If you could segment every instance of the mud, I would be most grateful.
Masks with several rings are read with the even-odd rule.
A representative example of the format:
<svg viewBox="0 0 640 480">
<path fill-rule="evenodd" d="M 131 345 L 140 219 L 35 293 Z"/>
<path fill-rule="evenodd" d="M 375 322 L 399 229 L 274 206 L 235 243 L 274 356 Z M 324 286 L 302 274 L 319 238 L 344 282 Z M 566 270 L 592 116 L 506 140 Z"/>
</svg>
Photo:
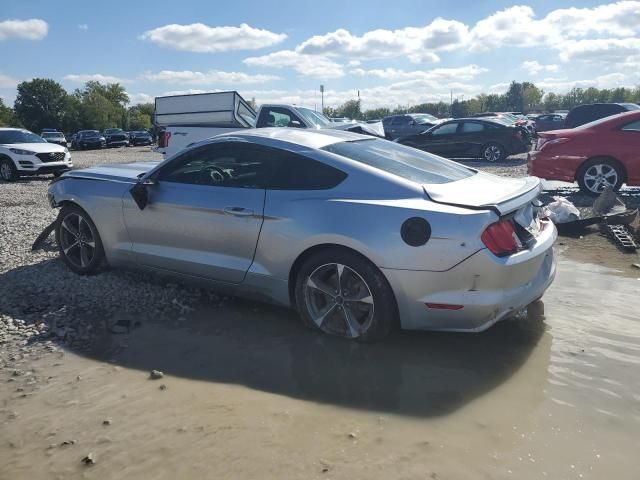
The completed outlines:
<svg viewBox="0 0 640 480">
<path fill-rule="evenodd" d="M 19 374 L 0 371 L 0 479 L 253 478 L 411 479 L 415 478 L 636 479 L 640 466 L 640 383 L 637 378 L 640 361 L 640 280 L 598 265 L 571 261 L 561 245 L 557 279 L 542 301 L 531 307 L 526 318 L 505 322 L 479 335 L 403 332 L 375 345 L 356 344 L 319 335 L 302 328 L 293 312 L 254 303 L 235 301 L 217 309 L 198 309 L 176 327 L 145 320 L 141 327 L 123 335 L 105 334 L 92 350 L 81 355 L 72 351 L 34 354 L 21 360 Z M 148 378 L 153 368 L 165 374 L 158 380 Z M 90 453 L 95 464 L 81 462 Z"/>
</svg>

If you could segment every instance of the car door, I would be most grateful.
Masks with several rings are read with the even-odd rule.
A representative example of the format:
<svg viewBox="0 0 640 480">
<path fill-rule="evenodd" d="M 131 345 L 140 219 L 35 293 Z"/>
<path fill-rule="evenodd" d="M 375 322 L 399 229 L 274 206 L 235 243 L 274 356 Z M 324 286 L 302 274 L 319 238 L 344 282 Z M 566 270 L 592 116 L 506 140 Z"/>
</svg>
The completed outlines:
<svg viewBox="0 0 640 480">
<path fill-rule="evenodd" d="M 482 146 L 487 142 L 485 128 L 485 123 L 478 121 L 463 121 L 456 136 L 456 140 L 455 151 L 457 155 L 466 156 L 477 156 L 480 151 Z"/>
<path fill-rule="evenodd" d="M 124 195 L 123 211 L 125 223 L 131 242 L 132 255 L 139 264 L 165 271 L 230 283 L 241 283 L 252 263 L 263 218 L 266 180 L 272 169 L 270 158 L 257 147 L 234 142 L 225 142 L 202 146 L 184 153 L 151 175 L 155 184 L 147 186 L 149 202 L 144 209 L 139 209 L 129 192 Z"/>
<path fill-rule="evenodd" d="M 457 132 L 460 122 L 456 121 L 444 123 L 424 133 L 416 136 L 422 140 L 419 143 L 422 149 L 432 153 L 446 157 L 456 156 Z"/>
</svg>

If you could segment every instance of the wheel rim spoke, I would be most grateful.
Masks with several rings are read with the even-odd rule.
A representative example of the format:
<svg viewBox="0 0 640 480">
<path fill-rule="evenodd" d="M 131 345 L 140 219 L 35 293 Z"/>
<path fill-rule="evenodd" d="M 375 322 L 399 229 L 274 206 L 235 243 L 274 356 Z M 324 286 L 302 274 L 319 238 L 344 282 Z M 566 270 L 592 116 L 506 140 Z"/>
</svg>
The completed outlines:
<svg viewBox="0 0 640 480">
<path fill-rule="evenodd" d="M 80 255 L 81 267 L 85 267 L 90 263 L 91 259 L 86 245 L 82 243 L 81 245 L 80 243 Z"/>
<path fill-rule="evenodd" d="M 334 302 L 327 305 L 327 306 L 320 315 L 315 318 L 314 319 L 315 323 L 321 328 L 323 327 L 325 320 L 329 314 L 333 312 L 336 308 L 338 304 Z"/>
<path fill-rule="evenodd" d="M 72 225 L 71 224 L 69 218 L 71 216 L 66 216 L 68 217 L 65 217 L 62 223 L 62 226 L 70 233 L 74 236 L 74 237 L 78 235 L 79 233 L 78 229 Z"/>
<path fill-rule="evenodd" d="M 320 279 L 315 279 L 310 276 L 307 282 L 307 286 L 315 290 L 319 291 L 332 299 L 336 296 L 334 290 Z"/>
<path fill-rule="evenodd" d="M 349 336 L 353 338 L 360 336 L 362 327 L 357 321 L 354 317 L 352 313 L 350 308 L 346 305 L 341 308 L 345 321 L 345 325 L 349 333 Z"/>
<path fill-rule="evenodd" d="M 63 250 L 66 255 L 68 255 L 72 249 L 79 246 L 79 242 L 75 241 L 77 242 L 75 242 L 71 244 L 66 247 L 63 247 Z"/>
</svg>

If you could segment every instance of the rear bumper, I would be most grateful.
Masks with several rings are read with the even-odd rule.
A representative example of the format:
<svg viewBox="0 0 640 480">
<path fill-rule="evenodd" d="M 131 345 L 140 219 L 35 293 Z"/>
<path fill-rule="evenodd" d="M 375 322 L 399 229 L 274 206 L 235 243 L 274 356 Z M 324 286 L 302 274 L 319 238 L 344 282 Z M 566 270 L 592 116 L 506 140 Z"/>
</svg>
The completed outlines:
<svg viewBox="0 0 640 480">
<path fill-rule="evenodd" d="M 455 267 L 445 272 L 435 272 L 382 269 L 393 289 L 397 299 L 402 327 L 406 329 L 441 330 L 446 331 L 481 332 L 541 297 L 552 282 L 555 276 L 556 264 L 552 247 L 557 235 L 555 227 L 550 223 L 538 238 L 534 247 L 506 258 L 498 258 L 485 249 L 476 253 Z M 458 310 L 429 309 L 427 304 L 462 305 Z"/>
<path fill-rule="evenodd" d="M 579 155 L 575 156 L 552 155 L 544 154 L 545 150 L 534 151 L 529 152 L 527 158 L 528 174 L 544 179 L 571 182 L 575 182 L 577 169 L 587 158 Z"/>
</svg>

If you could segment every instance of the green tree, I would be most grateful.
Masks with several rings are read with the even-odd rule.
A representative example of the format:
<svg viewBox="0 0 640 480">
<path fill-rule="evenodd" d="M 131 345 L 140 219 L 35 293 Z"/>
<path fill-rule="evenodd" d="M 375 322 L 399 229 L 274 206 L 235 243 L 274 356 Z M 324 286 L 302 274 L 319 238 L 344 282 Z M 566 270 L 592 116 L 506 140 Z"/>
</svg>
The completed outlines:
<svg viewBox="0 0 640 480">
<path fill-rule="evenodd" d="M 32 131 L 39 132 L 43 128 L 61 128 L 65 110 L 67 93 L 60 84 L 51 79 L 43 79 L 37 78 L 30 81 L 25 81 L 20 83 L 17 88 L 17 95 L 14 106 L 14 110 L 17 117 L 25 127 Z"/>
<path fill-rule="evenodd" d="M 0 99 L 0 127 L 17 126 L 17 120 L 15 117 L 13 109 L 5 105 L 1 97 Z"/>
</svg>

